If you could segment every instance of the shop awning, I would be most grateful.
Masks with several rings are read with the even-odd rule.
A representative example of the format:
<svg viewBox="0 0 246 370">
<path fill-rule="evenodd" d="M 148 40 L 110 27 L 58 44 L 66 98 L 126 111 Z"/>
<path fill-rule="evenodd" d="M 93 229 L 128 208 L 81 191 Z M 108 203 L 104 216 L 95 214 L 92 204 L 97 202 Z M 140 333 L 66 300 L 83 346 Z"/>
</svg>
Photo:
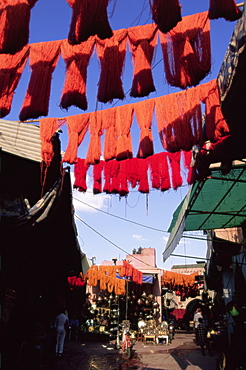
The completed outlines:
<svg viewBox="0 0 246 370">
<path fill-rule="evenodd" d="M 163 256 L 163 262 L 171 255 L 178 244 L 184 231 L 206 230 L 239 227 L 246 219 L 246 163 L 237 161 L 233 166 L 230 172 L 226 175 L 222 175 L 218 167 L 211 168 L 211 175 L 203 181 L 194 183 L 186 196 L 174 213 L 172 221 L 169 230 L 170 234 Z"/>
</svg>

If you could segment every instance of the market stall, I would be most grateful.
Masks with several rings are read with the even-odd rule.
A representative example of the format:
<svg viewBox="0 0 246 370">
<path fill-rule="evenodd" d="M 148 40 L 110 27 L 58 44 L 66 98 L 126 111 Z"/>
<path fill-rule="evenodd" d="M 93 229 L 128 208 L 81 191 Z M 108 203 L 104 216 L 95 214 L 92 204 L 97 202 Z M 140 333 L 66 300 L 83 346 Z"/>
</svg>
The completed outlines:
<svg viewBox="0 0 246 370">
<path fill-rule="evenodd" d="M 151 287 L 146 287 L 153 285 L 153 276 L 149 277 L 145 276 L 141 272 L 126 261 L 122 261 L 122 264 L 116 265 L 92 265 L 85 275 L 84 278 L 86 282 L 89 296 L 88 301 L 83 313 L 84 319 L 84 323 L 82 328 L 83 332 L 106 333 L 111 336 L 116 336 L 120 325 L 123 320 L 130 320 L 131 329 L 137 334 L 138 332 L 138 324 L 139 320 L 154 320 L 158 317 L 160 309 L 159 305 L 151 291 Z M 147 289 L 148 293 L 143 289 Z"/>
</svg>

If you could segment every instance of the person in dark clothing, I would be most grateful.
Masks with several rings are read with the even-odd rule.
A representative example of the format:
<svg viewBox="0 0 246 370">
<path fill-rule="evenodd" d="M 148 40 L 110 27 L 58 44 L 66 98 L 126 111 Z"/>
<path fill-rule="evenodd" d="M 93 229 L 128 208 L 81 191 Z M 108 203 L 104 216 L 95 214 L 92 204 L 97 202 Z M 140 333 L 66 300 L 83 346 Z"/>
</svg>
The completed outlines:
<svg viewBox="0 0 246 370">
<path fill-rule="evenodd" d="M 202 319 L 201 316 L 198 320 L 197 333 L 199 344 L 201 348 L 202 355 L 205 356 L 205 346 L 207 350 L 209 354 L 209 355 L 213 355 L 211 351 L 210 345 L 209 341 L 207 337 L 207 329 L 204 323 L 203 317 Z"/>
</svg>

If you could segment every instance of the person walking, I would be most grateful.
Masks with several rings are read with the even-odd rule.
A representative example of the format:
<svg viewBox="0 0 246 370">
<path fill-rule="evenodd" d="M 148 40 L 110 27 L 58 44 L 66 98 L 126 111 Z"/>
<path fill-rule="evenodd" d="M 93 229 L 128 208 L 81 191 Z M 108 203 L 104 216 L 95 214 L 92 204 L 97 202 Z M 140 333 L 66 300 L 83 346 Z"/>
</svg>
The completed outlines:
<svg viewBox="0 0 246 370">
<path fill-rule="evenodd" d="M 197 345 L 199 345 L 198 333 L 197 329 L 199 322 L 199 318 L 203 318 L 202 313 L 202 312 L 201 308 L 198 307 L 195 312 L 194 314 L 193 321 L 194 321 L 195 335 L 196 339 L 195 340 Z"/>
<path fill-rule="evenodd" d="M 56 315 L 54 327 L 56 328 L 56 344 L 55 348 L 56 356 L 62 357 L 61 356 L 63 353 L 64 343 L 66 334 L 66 330 L 69 326 L 69 321 L 67 315 L 65 315 L 64 310 L 61 310 L 60 314 L 57 317 Z"/>
<path fill-rule="evenodd" d="M 203 317 L 202 319 L 201 316 L 198 320 L 197 332 L 198 334 L 198 342 L 201 348 L 202 355 L 205 356 L 205 345 L 209 355 L 213 355 L 211 351 L 210 345 L 209 341 L 207 337 L 207 329 L 204 323 Z"/>
</svg>

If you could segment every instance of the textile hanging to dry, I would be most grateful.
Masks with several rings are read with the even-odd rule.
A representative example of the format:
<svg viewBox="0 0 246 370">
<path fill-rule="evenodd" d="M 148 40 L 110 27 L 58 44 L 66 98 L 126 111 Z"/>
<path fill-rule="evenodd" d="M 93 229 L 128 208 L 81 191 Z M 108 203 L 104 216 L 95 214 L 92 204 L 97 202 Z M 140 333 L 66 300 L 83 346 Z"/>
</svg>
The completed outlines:
<svg viewBox="0 0 246 370">
<path fill-rule="evenodd" d="M 15 54 L 28 44 L 29 36 L 29 29 L 30 15 L 31 9 L 35 4 L 38 0 L 2 0 L 0 3 L 0 53 Z"/>
<path fill-rule="evenodd" d="M 89 164 L 94 164 L 99 162 L 100 161 L 100 157 L 102 153 L 101 146 L 101 141 L 100 137 L 102 134 L 102 111 L 98 110 L 100 111 L 95 111 L 90 113 L 89 116 L 90 140 L 86 158 L 86 163 Z"/>
<path fill-rule="evenodd" d="M 90 114 L 86 113 L 81 115 L 71 116 L 66 117 L 66 118 L 68 125 L 68 135 L 69 139 L 67 148 L 63 158 L 63 162 L 67 162 L 71 164 L 73 164 L 77 162 L 78 158 L 77 159 L 77 154 L 78 148 L 81 143 L 83 140 L 88 129 L 89 123 Z"/>
<path fill-rule="evenodd" d="M 20 51 L 13 55 L 9 54 L 0 54 L 0 66 L 1 64 L 0 73 L 0 117 L 2 118 L 9 114 L 10 111 L 15 90 L 19 82 L 20 78 L 22 74 L 28 58 L 29 52 L 29 46 L 27 45 Z"/>
<path fill-rule="evenodd" d="M 192 151 L 182 151 L 183 156 L 184 160 L 184 166 L 188 173 L 187 172 L 187 176 L 186 180 L 189 185 L 191 185 L 194 181 L 194 167 L 190 166 L 192 165 Z"/>
<path fill-rule="evenodd" d="M 105 162 L 104 165 L 104 178 L 105 182 L 104 184 L 103 191 L 109 194 L 113 193 L 115 194 L 119 192 L 119 180 L 118 176 L 120 164 L 118 161 L 112 160 L 113 161 Z"/>
<path fill-rule="evenodd" d="M 130 160 L 131 159 L 127 159 L 120 162 L 120 166 L 118 175 L 119 179 L 119 195 L 121 196 L 125 196 L 129 193 L 127 175 L 127 165 Z"/>
<path fill-rule="evenodd" d="M 161 285 L 163 286 L 167 286 L 165 285 L 170 284 L 173 288 L 178 285 L 187 286 L 185 287 L 191 286 L 195 284 L 195 276 L 198 275 L 198 271 L 188 275 L 187 274 L 183 274 L 177 273 L 170 271 L 164 271 L 164 272 L 161 278 Z"/>
<path fill-rule="evenodd" d="M 60 52 L 61 41 L 53 41 L 49 42 L 44 42 L 32 44 L 30 46 L 30 66 L 32 71 L 28 87 L 22 106 L 19 116 L 20 120 L 24 121 L 31 118 L 37 118 L 41 116 L 47 116 L 48 114 L 52 74 L 57 64 Z"/>
<path fill-rule="evenodd" d="M 130 104 L 129 105 L 125 105 L 120 107 L 117 107 L 116 112 L 116 133 L 117 137 L 116 154 L 116 158 L 117 160 L 121 160 L 129 158 L 131 158 L 133 154 L 132 151 L 132 142 L 130 130 L 132 124 L 133 116 L 133 106 L 134 105 Z"/>
<path fill-rule="evenodd" d="M 139 147 L 137 155 L 138 158 L 145 158 L 151 155 L 154 153 L 153 142 L 152 132 L 151 128 L 154 109 L 154 101 L 155 100 L 151 99 L 145 101 L 140 104 L 138 103 L 134 105 L 134 110 L 140 130 L 140 140 Z"/>
<path fill-rule="evenodd" d="M 99 161 L 99 163 L 95 164 L 93 167 L 93 194 L 98 194 L 102 192 L 102 173 L 104 166 L 104 161 Z"/>
<path fill-rule="evenodd" d="M 159 161 L 158 154 L 156 154 L 148 158 L 150 170 L 150 176 L 153 190 L 154 189 L 160 189 L 160 183 L 159 166 Z"/>
<path fill-rule="evenodd" d="M 116 142 L 117 138 L 116 133 L 116 107 L 115 107 L 102 111 L 102 129 L 105 130 L 104 147 L 104 157 L 105 161 L 110 160 L 116 158 Z"/>
<path fill-rule="evenodd" d="M 178 0 L 151 0 L 150 5 L 151 3 L 152 18 L 158 27 L 158 28 L 161 32 L 166 33 L 168 32 L 176 26 L 178 22 L 182 21 L 181 12 L 181 7 Z"/>
<path fill-rule="evenodd" d="M 126 51 L 127 31 L 126 29 L 122 29 L 113 32 L 113 36 L 109 39 L 103 40 L 97 39 L 96 45 L 97 53 L 101 66 L 101 71 L 99 80 L 99 84 L 97 97 L 98 101 L 105 103 L 110 102 L 114 99 L 124 99 L 124 94 L 121 77 L 124 64 Z"/>
<path fill-rule="evenodd" d="M 55 133 L 58 129 L 65 121 L 66 120 L 60 119 L 60 120 L 56 118 L 41 118 L 40 121 L 40 129 L 41 149 L 41 153 L 42 159 L 45 163 L 47 167 L 51 164 L 52 159 L 54 155 L 53 147 L 52 143 L 52 139 Z"/>
<path fill-rule="evenodd" d="M 183 17 L 182 21 L 178 23 L 176 27 L 166 34 L 160 33 L 160 38 L 164 61 L 164 68 L 167 82 L 172 86 L 180 87 L 182 90 L 189 86 L 196 86 L 209 72 L 211 68 L 211 56 L 210 33 L 210 22 L 208 16 L 208 12 L 204 12 L 189 16 Z"/>
<path fill-rule="evenodd" d="M 67 40 L 63 40 L 61 46 L 61 53 L 64 60 L 66 64 L 66 76 L 61 99 L 60 104 L 61 108 L 67 109 L 71 106 L 75 106 L 83 110 L 87 110 L 88 105 L 86 95 L 87 70 L 88 66 L 93 50 L 95 43 L 95 37 L 90 37 L 88 40 L 78 45 L 70 45 Z"/>
<path fill-rule="evenodd" d="M 209 10 L 208 15 L 210 19 L 213 19 L 224 18 L 228 21 L 234 21 L 240 18 L 242 14 L 241 10 L 238 8 L 234 0 L 210 0 L 209 6 Z"/>
<path fill-rule="evenodd" d="M 144 159 L 134 158 L 123 160 L 121 161 L 113 160 L 105 162 L 101 161 L 93 166 L 93 176 L 94 180 L 93 187 L 93 193 L 96 194 L 103 192 L 110 194 L 118 194 L 121 196 L 126 196 L 129 192 L 129 185 L 133 189 L 138 186 L 138 191 L 144 193 L 149 193 L 150 186 L 163 192 L 170 189 L 172 187 L 176 189 L 183 184 L 183 177 L 190 185 L 194 179 L 191 173 L 191 169 L 189 159 L 191 160 L 192 154 L 191 152 L 185 152 L 181 157 L 181 152 L 174 153 L 162 152 Z M 85 178 L 84 171 L 82 168 L 82 174 L 79 175 L 80 171 L 79 164 L 75 163 L 76 172 L 75 173 L 78 179 Z M 149 169 L 150 171 L 151 184 L 149 184 L 148 173 Z M 183 161 L 183 168 L 181 177 L 181 166 L 180 161 Z M 85 185 L 80 191 L 84 191 L 86 187 Z"/>
<path fill-rule="evenodd" d="M 138 190 L 139 192 L 148 194 L 149 192 L 148 173 L 148 163 L 145 159 L 141 159 L 137 158 L 136 159 L 138 163 L 138 167 L 139 185 Z"/>
<path fill-rule="evenodd" d="M 66 0 L 68 4 L 72 7 L 72 16 L 68 38 L 68 42 L 71 44 L 78 44 L 87 40 L 91 36 L 97 35 L 100 39 L 104 39 L 112 37 L 112 30 L 109 23 L 107 13 L 107 9 L 109 0 Z"/>
<path fill-rule="evenodd" d="M 104 170 L 104 178 L 105 182 L 104 184 L 103 191 L 107 193 L 119 194 L 121 196 L 126 196 L 129 192 L 128 188 L 127 175 L 128 174 L 127 170 L 127 166 L 128 160 L 120 161 L 110 160 L 112 161 L 104 162 L 103 168 Z M 99 172 L 101 167 L 99 163 L 100 168 L 96 170 L 98 174 Z M 97 164 L 93 166 L 95 167 L 99 166 Z"/>
<path fill-rule="evenodd" d="M 181 171 L 180 163 L 181 151 L 174 153 L 168 153 L 168 157 L 170 162 L 171 169 L 172 187 L 173 187 L 175 191 L 177 188 L 182 186 L 183 180 L 182 182 Z"/>
<path fill-rule="evenodd" d="M 152 92 L 156 91 L 154 84 L 152 73 L 151 65 L 153 58 L 155 48 L 157 44 L 157 26 L 154 24 L 148 24 L 143 26 L 128 28 L 128 38 L 130 45 L 132 54 L 132 58 L 134 67 L 134 75 L 131 89 L 130 96 L 135 97 L 141 97 L 148 96 Z"/>
<path fill-rule="evenodd" d="M 169 169 L 168 164 L 168 154 L 167 152 L 163 152 L 159 154 L 160 159 L 159 157 L 160 162 L 159 166 L 160 184 L 160 190 L 163 192 L 170 189 L 171 187 L 171 182 Z"/>
<path fill-rule="evenodd" d="M 166 152 L 163 152 L 155 154 L 154 155 L 148 158 L 149 162 L 150 171 L 151 177 L 152 188 L 161 190 L 163 192 L 170 189 L 171 188 L 171 184 L 169 171 L 167 157 L 168 159 L 168 153 Z"/>
<path fill-rule="evenodd" d="M 89 165 L 86 164 L 84 159 L 78 158 L 77 161 L 76 166 L 74 166 L 74 171 L 75 179 L 73 187 L 81 192 L 86 192 L 87 188 L 86 179 L 86 175 L 89 168 Z"/>
<path fill-rule="evenodd" d="M 164 149 L 172 152 L 181 150 L 191 150 L 192 146 L 195 145 L 201 144 L 203 139 L 202 134 L 202 118 L 199 89 L 201 86 L 161 97 L 156 99 L 155 102 L 159 135 Z"/>
<path fill-rule="evenodd" d="M 124 272 L 124 276 L 127 278 L 132 279 L 132 281 L 134 281 L 138 284 L 142 284 L 142 272 L 133 267 L 130 263 L 124 260 L 123 263 Z"/>
<path fill-rule="evenodd" d="M 147 176 L 148 166 L 148 162 L 144 159 L 134 158 L 130 158 L 126 163 L 127 177 L 128 183 L 132 186 L 130 187 L 135 188 L 138 184 L 138 190 L 143 193 L 149 193 L 148 174 Z"/>
<path fill-rule="evenodd" d="M 201 85 L 200 92 L 200 96 L 201 100 L 205 103 L 206 123 L 206 136 L 207 140 L 213 141 L 217 141 L 223 136 L 227 135 L 230 131 L 226 121 L 221 110 L 220 103 L 219 91 L 218 90 L 217 82 L 215 79 L 205 84 Z"/>
</svg>

